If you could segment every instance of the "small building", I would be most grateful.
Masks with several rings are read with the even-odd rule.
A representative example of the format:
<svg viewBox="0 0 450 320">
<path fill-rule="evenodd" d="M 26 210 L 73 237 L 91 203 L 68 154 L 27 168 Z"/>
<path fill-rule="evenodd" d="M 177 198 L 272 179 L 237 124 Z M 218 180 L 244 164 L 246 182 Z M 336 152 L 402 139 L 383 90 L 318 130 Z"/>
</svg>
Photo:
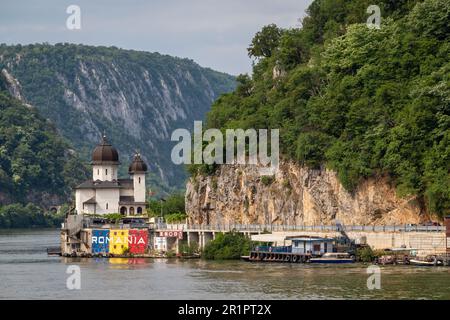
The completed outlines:
<svg viewBox="0 0 450 320">
<path fill-rule="evenodd" d="M 333 252 L 334 248 L 334 239 L 329 238 L 325 238 L 304 236 L 300 236 L 296 237 L 286 237 L 286 240 L 290 240 L 292 244 L 292 254 L 310 254 L 316 256 L 320 256 L 326 253 Z"/>
</svg>

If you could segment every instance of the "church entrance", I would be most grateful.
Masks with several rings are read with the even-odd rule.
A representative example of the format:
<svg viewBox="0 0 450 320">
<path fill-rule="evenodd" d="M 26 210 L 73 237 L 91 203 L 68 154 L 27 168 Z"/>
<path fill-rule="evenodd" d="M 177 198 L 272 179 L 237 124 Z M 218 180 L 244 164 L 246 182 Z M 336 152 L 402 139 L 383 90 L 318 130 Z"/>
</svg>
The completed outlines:
<svg viewBox="0 0 450 320">
<path fill-rule="evenodd" d="M 125 207 L 121 207 L 120 212 L 121 215 L 126 215 L 127 213 L 127 208 Z"/>
</svg>

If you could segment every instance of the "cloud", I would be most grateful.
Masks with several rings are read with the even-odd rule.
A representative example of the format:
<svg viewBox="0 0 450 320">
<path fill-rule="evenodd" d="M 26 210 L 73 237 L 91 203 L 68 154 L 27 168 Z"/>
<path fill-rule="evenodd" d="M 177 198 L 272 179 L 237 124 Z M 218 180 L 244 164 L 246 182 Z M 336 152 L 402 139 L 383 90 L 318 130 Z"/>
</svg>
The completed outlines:
<svg viewBox="0 0 450 320">
<path fill-rule="evenodd" d="M 204 66 L 234 74 L 250 72 L 251 63 L 246 50 L 253 36 L 263 26 L 274 22 L 283 27 L 299 27 L 299 18 L 304 17 L 304 11 L 313 0 L 154 0 L 150 1 L 138 0 L 102 0 L 98 1 L 84 0 L 58 0 L 36 1 L 17 0 L 3 5 L 0 14 L 0 39 L 8 43 L 63 42 L 71 42 L 95 45 L 113 45 L 124 48 L 159 52 L 192 59 Z M 65 29 L 65 22 L 68 16 L 65 9 L 73 3 L 81 7 L 82 31 L 71 31 Z"/>
</svg>

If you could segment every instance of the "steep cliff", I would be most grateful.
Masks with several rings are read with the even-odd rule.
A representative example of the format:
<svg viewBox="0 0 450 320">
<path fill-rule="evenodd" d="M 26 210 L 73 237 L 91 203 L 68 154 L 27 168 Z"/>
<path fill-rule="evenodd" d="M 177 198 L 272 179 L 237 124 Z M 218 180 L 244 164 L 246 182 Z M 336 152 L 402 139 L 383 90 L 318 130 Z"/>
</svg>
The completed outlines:
<svg viewBox="0 0 450 320">
<path fill-rule="evenodd" d="M 159 54 L 110 48 L 65 44 L 56 45 L 0 46 L 0 70 L 9 79 L 11 92 L 17 98 L 21 98 L 37 108 L 41 114 L 55 124 L 61 134 L 71 142 L 87 162 L 93 146 L 98 142 L 103 131 L 108 135 L 110 140 L 119 150 L 123 165 L 121 169 L 122 174 L 126 174 L 126 167 L 134 150 L 139 148 L 150 168 L 150 177 L 153 188 L 156 184 L 165 190 L 183 187 L 186 176 L 183 167 L 173 165 L 170 160 L 171 143 L 170 137 L 173 130 L 179 128 L 192 129 L 194 120 L 203 119 L 211 104 L 218 95 L 232 90 L 234 86 L 234 77 L 202 67 L 190 60 L 175 58 Z"/>
<path fill-rule="evenodd" d="M 239 76 L 237 90 L 218 99 L 207 116 L 207 128 L 234 129 L 280 129 L 280 151 L 286 161 L 273 184 L 270 178 L 259 179 L 250 168 L 200 165 L 189 170 L 197 177 L 188 185 L 187 206 L 194 222 L 205 221 L 210 212 L 210 222 L 224 221 L 278 223 L 328 223 L 336 219 L 348 223 L 393 223 L 416 222 L 432 214 L 442 218 L 450 213 L 450 84 L 449 77 L 450 35 L 447 22 L 450 18 L 450 2 L 445 0 L 378 1 L 383 19 L 378 29 L 366 24 L 369 1 L 314 0 L 308 9 L 301 28 L 284 30 L 274 25 L 267 26 L 257 33 L 251 43 L 248 54 L 256 60 L 252 76 Z M 210 198 L 213 211 L 203 210 Z"/>
<path fill-rule="evenodd" d="M 192 223 L 219 224 L 235 223 L 248 224 L 269 224 L 309 225 L 334 224 L 337 220 L 345 224 L 366 225 L 412 223 L 429 220 L 429 216 L 424 211 L 420 199 L 415 197 L 401 198 L 396 195 L 395 188 L 386 177 L 371 178 L 363 182 L 351 193 L 346 190 L 339 181 L 335 172 L 325 169 L 315 170 L 300 166 L 292 162 L 284 161 L 275 176 L 260 176 L 255 166 L 222 165 L 215 175 L 207 176 L 199 175 L 192 177 L 187 186 L 186 198 L 187 212 Z"/>
</svg>

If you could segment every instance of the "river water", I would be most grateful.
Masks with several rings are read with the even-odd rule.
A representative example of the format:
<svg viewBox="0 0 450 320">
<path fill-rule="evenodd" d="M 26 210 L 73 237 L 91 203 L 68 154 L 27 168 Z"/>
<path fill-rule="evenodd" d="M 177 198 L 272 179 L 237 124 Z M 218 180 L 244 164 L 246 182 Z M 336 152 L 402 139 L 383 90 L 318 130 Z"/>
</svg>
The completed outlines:
<svg viewBox="0 0 450 320">
<path fill-rule="evenodd" d="M 45 248 L 59 246 L 59 230 L 18 230 L 14 231 L 0 231 L 0 299 L 195 299 L 443 299 L 450 299 L 450 267 L 427 267 L 397 266 L 381 267 L 381 290 L 367 290 L 367 266 L 360 264 L 335 266 L 265 263 L 252 263 L 241 261 L 223 261 L 144 259 L 81 259 L 54 257 L 48 257 Z M 70 265 L 79 265 L 81 272 L 81 290 L 68 290 L 65 284 L 70 274 L 65 273 Z"/>
</svg>

